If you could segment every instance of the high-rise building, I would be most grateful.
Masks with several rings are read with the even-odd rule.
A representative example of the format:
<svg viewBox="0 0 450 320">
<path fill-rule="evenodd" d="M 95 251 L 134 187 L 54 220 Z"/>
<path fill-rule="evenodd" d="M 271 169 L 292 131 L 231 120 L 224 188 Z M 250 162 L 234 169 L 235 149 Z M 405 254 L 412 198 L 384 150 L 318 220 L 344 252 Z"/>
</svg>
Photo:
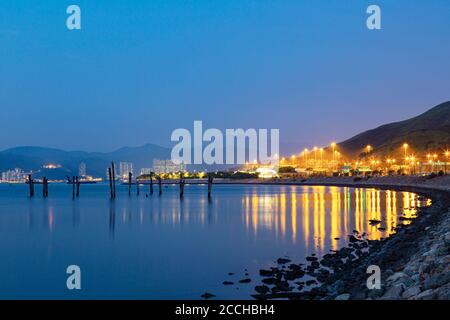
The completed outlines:
<svg viewBox="0 0 450 320">
<path fill-rule="evenodd" d="M 158 174 L 165 173 L 173 173 L 177 172 L 184 171 L 186 170 L 186 166 L 184 163 L 178 164 L 173 163 L 173 161 L 169 160 L 154 159 L 153 162 L 153 171 Z"/>
<path fill-rule="evenodd" d="M 120 178 L 123 180 L 128 180 L 129 173 L 132 173 L 133 175 L 133 163 L 129 162 L 120 162 L 119 166 L 119 170 Z"/>
<path fill-rule="evenodd" d="M 80 162 L 79 169 L 79 176 L 83 177 L 87 176 L 87 168 L 86 163 L 82 162 L 81 164 Z"/>
<path fill-rule="evenodd" d="M 1 174 L 1 178 L 2 182 L 15 183 L 22 183 L 26 181 L 26 173 L 24 173 L 20 168 L 16 168 L 13 170 L 9 170 Z"/>
<path fill-rule="evenodd" d="M 140 171 L 140 175 L 149 175 L 152 171 L 152 169 L 150 168 L 142 168 Z"/>
</svg>

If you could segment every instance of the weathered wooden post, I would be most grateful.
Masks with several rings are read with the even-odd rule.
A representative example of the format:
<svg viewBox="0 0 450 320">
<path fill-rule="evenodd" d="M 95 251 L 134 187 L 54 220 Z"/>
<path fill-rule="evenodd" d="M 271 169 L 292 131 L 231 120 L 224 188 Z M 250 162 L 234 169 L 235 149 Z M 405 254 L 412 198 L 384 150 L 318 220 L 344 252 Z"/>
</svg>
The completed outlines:
<svg viewBox="0 0 450 320">
<path fill-rule="evenodd" d="M 116 198 L 116 184 L 115 169 L 115 165 L 113 161 L 112 164 L 112 178 L 113 194 L 113 198 Z"/>
<path fill-rule="evenodd" d="M 136 178 L 136 186 L 137 190 L 136 188 L 137 194 L 138 197 L 140 194 L 140 187 L 139 182 Z"/>
<path fill-rule="evenodd" d="M 185 179 L 182 179 L 181 184 L 181 189 L 180 198 L 183 198 L 184 194 L 185 183 Z"/>
<path fill-rule="evenodd" d="M 184 183 L 183 174 L 181 171 L 180 176 L 179 186 L 180 188 L 180 198 L 183 198 L 184 194 Z"/>
<path fill-rule="evenodd" d="M 80 181 L 78 175 L 76 178 L 76 197 L 79 197 L 80 193 Z"/>
<path fill-rule="evenodd" d="M 131 188 L 132 178 L 132 174 L 133 173 L 129 172 L 128 177 L 128 191 L 130 197 L 131 195 Z"/>
<path fill-rule="evenodd" d="M 112 169 L 110 168 L 108 168 L 109 181 L 110 191 L 110 196 L 112 200 L 114 198 L 113 187 Z"/>
<path fill-rule="evenodd" d="M 213 182 L 213 178 L 211 174 L 209 174 L 208 177 L 208 198 L 211 198 L 212 186 Z"/>
<path fill-rule="evenodd" d="M 75 176 L 73 176 L 72 179 L 72 199 L 75 199 Z"/>
<path fill-rule="evenodd" d="M 162 194 L 162 180 L 160 176 L 157 176 L 159 191 L 159 196 L 163 195 Z"/>
<path fill-rule="evenodd" d="M 42 188 L 43 192 L 43 198 L 46 198 L 48 195 L 47 185 L 47 181 L 46 177 L 43 177 L 43 190 Z"/>
<path fill-rule="evenodd" d="M 29 194 L 30 198 L 34 197 L 34 184 L 33 179 L 31 174 L 28 175 L 29 190 Z"/>
<path fill-rule="evenodd" d="M 154 191 L 153 188 L 153 174 L 155 173 L 151 172 L 150 175 L 150 194 L 152 195 Z"/>
</svg>

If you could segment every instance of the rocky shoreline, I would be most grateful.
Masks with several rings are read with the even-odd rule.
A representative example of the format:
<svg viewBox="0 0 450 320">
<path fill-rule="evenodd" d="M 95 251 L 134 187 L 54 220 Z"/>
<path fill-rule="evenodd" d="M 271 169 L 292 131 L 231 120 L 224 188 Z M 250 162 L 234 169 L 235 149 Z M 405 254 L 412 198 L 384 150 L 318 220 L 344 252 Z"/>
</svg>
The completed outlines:
<svg viewBox="0 0 450 320">
<path fill-rule="evenodd" d="M 320 259 L 312 255 L 306 259 L 308 264 L 296 264 L 282 258 L 277 261 L 279 265 L 268 270 L 260 270 L 260 275 L 264 278 L 261 285 L 255 286 L 256 294 L 252 296 L 257 299 L 291 299 L 314 300 L 379 300 L 429 300 L 433 299 L 446 300 L 450 299 L 450 194 L 448 186 L 449 177 L 445 176 L 433 181 L 408 181 L 403 184 L 393 184 L 389 186 L 389 181 L 381 180 L 370 182 L 379 182 L 379 187 L 415 192 L 432 200 L 432 206 L 419 208 L 417 218 L 396 228 L 395 235 L 379 241 L 366 239 L 364 234 L 355 233 L 349 236 L 349 245 L 337 251 L 325 255 Z M 372 265 L 378 266 L 381 271 L 381 288 L 369 290 L 366 285 L 368 277 L 367 268 Z M 345 185 L 367 186 L 369 183 L 352 183 L 346 180 Z M 307 181 L 316 184 L 321 184 L 316 181 Z"/>
</svg>

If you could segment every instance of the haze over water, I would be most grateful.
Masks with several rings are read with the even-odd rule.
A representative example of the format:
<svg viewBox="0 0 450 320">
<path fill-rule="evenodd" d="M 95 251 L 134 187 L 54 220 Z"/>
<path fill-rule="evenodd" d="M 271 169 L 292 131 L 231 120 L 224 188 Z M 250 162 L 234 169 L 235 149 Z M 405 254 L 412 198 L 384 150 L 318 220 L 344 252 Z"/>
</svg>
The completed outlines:
<svg viewBox="0 0 450 320">
<path fill-rule="evenodd" d="M 0 298 L 93 298 L 198 299 L 206 291 L 214 294 L 220 299 L 249 298 L 259 281 L 258 269 L 274 266 L 277 258 L 287 256 L 297 263 L 303 262 L 306 256 L 316 252 L 319 256 L 344 246 L 353 230 L 368 233 L 370 240 L 385 237 L 400 223 L 398 218 L 404 214 L 409 217 L 414 215 L 418 206 L 427 204 L 412 193 L 357 188 L 286 186 L 214 185 L 212 201 L 207 200 L 206 186 L 187 186 L 184 199 L 179 199 L 178 186 L 166 186 L 161 197 L 156 194 L 146 197 L 148 187 L 141 187 L 141 195 L 128 196 L 126 187 L 119 187 L 117 200 L 113 203 L 108 197 L 108 187 L 104 185 L 81 185 L 81 198 L 75 200 L 71 199 L 71 185 L 50 185 L 50 198 L 41 199 L 39 185 L 35 199 L 27 199 L 27 185 L 0 185 Z M 82 277 L 82 291 L 69 291 L 66 287 L 66 267 L 73 264 L 80 265 Z M 383 220 L 384 233 L 368 223 L 370 219 Z M 253 282 L 249 284 L 238 284 L 239 280 L 247 278 L 245 268 Z M 224 286 L 222 281 L 233 281 L 236 285 Z"/>
</svg>

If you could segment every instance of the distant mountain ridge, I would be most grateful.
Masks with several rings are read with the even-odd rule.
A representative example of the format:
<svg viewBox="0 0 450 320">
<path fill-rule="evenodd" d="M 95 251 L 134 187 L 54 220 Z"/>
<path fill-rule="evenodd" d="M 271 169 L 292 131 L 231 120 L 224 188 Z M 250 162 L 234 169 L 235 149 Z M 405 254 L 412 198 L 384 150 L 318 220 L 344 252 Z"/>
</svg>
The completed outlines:
<svg viewBox="0 0 450 320">
<path fill-rule="evenodd" d="M 112 152 L 100 153 L 102 152 L 68 151 L 52 148 L 27 146 L 11 148 L 0 152 L 0 171 L 3 172 L 17 167 L 27 171 L 35 171 L 40 170 L 50 178 L 60 178 L 66 175 L 78 175 L 79 163 L 84 162 L 87 166 L 87 173 L 91 175 L 105 177 L 106 167 L 110 166 L 111 160 L 117 163 L 122 162 L 133 162 L 135 174 L 139 174 L 140 168 L 150 168 L 153 164 L 153 159 L 168 159 L 170 156 L 170 149 L 152 144 L 148 144 L 138 147 L 124 147 Z M 50 163 L 59 164 L 63 168 L 55 170 L 44 170 L 42 166 Z"/>
<path fill-rule="evenodd" d="M 416 154 L 422 154 L 426 152 L 439 150 L 450 146 L 450 100 L 438 105 L 418 116 L 405 120 L 383 125 L 371 130 L 366 131 L 357 135 L 338 144 L 339 149 L 350 158 L 354 158 L 360 155 L 365 147 L 370 144 L 373 148 L 373 154 L 381 157 L 385 157 L 397 154 L 404 143 L 408 143 L 410 150 Z"/>
</svg>

